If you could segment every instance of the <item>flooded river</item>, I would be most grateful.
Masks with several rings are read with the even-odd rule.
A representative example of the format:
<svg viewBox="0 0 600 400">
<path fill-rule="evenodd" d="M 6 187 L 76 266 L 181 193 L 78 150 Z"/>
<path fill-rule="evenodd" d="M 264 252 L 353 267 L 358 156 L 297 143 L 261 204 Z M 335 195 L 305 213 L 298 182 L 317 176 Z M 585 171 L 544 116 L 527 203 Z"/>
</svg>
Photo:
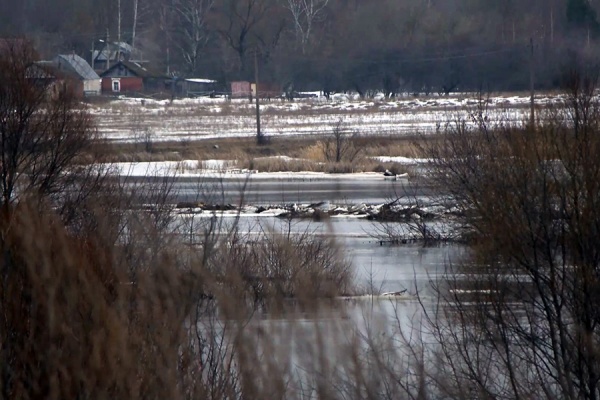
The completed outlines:
<svg viewBox="0 0 600 400">
<path fill-rule="evenodd" d="M 383 175 L 378 179 L 311 178 L 290 176 L 289 178 L 271 179 L 254 178 L 249 179 L 246 175 L 240 174 L 239 178 L 208 178 L 204 177 L 186 178 L 178 177 L 172 184 L 173 199 L 177 202 L 203 202 L 209 204 L 242 204 L 262 205 L 292 203 L 310 203 L 326 201 L 337 204 L 356 204 L 365 203 L 380 204 L 402 196 L 431 196 L 437 193 L 435 189 L 429 186 L 404 179 L 393 181 L 384 180 Z M 132 185 L 142 182 L 156 180 L 160 182 L 163 178 L 126 178 L 124 183 Z"/>
</svg>

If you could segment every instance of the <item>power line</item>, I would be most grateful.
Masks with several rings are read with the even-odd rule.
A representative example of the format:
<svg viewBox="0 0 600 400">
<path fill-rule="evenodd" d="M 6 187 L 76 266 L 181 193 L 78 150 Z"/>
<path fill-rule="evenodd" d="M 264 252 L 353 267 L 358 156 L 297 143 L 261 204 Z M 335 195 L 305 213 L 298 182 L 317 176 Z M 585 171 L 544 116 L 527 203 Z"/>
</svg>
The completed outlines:
<svg viewBox="0 0 600 400">
<path fill-rule="evenodd" d="M 521 51 L 526 47 L 518 47 L 514 47 L 492 50 L 479 51 L 470 53 L 450 54 L 445 54 L 442 52 L 433 53 L 438 55 L 424 57 L 408 58 L 400 54 L 393 57 L 373 57 L 365 55 L 356 55 L 345 57 L 335 56 L 307 57 L 306 60 L 315 62 L 332 61 L 346 62 L 350 61 L 356 64 L 360 63 L 369 64 L 373 63 L 382 64 L 388 64 L 392 63 L 399 64 L 414 64 L 428 62 L 470 58 Z M 220 57 L 214 57 L 210 58 L 206 57 L 196 62 L 199 64 L 209 65 L 221 61 L 229 62 L 238 60 L 238 56 L 222 56 Z"/>
</svg>

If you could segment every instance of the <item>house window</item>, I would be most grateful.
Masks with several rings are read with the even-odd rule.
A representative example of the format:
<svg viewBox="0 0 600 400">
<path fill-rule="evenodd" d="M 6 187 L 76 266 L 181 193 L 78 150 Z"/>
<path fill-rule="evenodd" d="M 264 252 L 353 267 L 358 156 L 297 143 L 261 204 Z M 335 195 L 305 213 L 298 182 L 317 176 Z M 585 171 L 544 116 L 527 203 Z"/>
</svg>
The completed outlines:
<svg viewBox="0 0 600 400">
<path fill-rule="evenodd" d="M 112 91 L 115 92 L 120 92 L 120 80 L 113 80 L 112 83 Z"/>
</svg>

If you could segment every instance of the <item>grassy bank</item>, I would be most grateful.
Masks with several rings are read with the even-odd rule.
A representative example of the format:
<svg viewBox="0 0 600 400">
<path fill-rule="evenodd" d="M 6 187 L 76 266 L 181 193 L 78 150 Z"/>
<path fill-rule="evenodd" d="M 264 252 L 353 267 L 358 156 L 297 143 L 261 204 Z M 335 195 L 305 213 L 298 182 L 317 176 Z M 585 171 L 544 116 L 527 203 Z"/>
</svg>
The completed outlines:
<svg viewBox="0 0 600 400">
<path fill-rule="evenodd" d="M 257 145 L 255 138 L 230 138 L 192 141 L 186 142 L 179 141 L 157 142 L 148 146 L 142 143 L 101 143 L 97 146 L 110 162 L 150 162 L 192 160 L 231 160 L 230 165 L 265 172 L 290 171 L 305 171 L 339 173 L 354 172 L 382 172 L 388 169 L 396 173 L 406 172 L 406 167 L 392 163 L 375 161 L 371 157 L 384 156 L 421 157 L 421 153 L 417 141 L 421 142 L 426 139 L 416 137 L 356 137 L 348 139 L 348 143 L 356 153 L 352 160 L 344 159 L 338 162 L 327 160 L 325 145 L 326 137 L 285 137 L 271 138 L 266 145 Z"/>
</svg>

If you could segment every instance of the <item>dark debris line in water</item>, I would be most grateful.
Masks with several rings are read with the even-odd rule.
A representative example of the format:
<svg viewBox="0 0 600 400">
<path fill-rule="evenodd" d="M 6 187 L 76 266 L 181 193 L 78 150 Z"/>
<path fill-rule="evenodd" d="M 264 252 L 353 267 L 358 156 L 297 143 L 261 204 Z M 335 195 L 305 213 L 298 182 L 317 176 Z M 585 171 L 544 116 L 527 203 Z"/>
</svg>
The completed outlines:
<svg viewBox="0 0 600 400">
<path fill-rule="evenodd" d="M 388 203 L 380 204 L 335 205 L 328 202 L 324 202 L 305 204 L 284 204 L 265 206 L 237 206 L 230 204 L 208 204 L 200 202 L 181 202 L 174 205 L 174 212 L 181 215 L 187 215 L 191 214 L 209 216 L 217 215 L 271 217 L 269 218 L 323 222 L 333 218 L 350 218 L 366 220 L 381 226 L 377 233 L 371 236 L 380 246 L 387 245 L 397 245 L 418 242 L 443 242 L 458 241 L 462 239 L 456 228 L 463 215 L 458 209 L 447 202 L 423 204 L 417 204 L 396 200 Z"/>
<path fill-rule="evenodd" d="M 460 217 L 461 213 L 457 210 L 441 205 L 430 205 L 426 206 L 395 204 L 396 202 L 381 204 L 361 204 L 348 206 L 332 205 L 328 202 L 323 202 L 308 204 L 288 204 L 265 206 L 245 206 L 241 207 L 230 204 L 207 204 L 200 202 L 181 202 L 174 205 L 174 209 L 181 213 L 202 213 L 206 212 L 225 211 L 243 214 L 260 214 L 269 211 L 277 211 L 272 216 L 283 218 L 315 218 L 315 214 L 320 217 L 343 216 L 363 217 L 369 220 L 391 222 L 405 222 L 410 220 L 419 219 L 430 221 L 451 217 Z"/>
</svg>

